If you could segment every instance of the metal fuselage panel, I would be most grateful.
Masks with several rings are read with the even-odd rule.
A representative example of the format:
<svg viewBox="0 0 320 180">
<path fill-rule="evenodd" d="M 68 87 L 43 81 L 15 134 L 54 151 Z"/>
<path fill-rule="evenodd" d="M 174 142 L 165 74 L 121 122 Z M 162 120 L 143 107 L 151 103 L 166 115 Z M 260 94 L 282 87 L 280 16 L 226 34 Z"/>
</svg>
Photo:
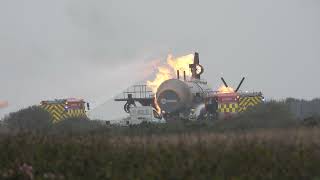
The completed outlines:
<svg viewBox="0 0 320 180">
<path fill-rule="evenodd" d="M 205 97 L 208 95 L 209 89 L 207 85 L 203 82 L 197 80 L 193 81 L 184 81 L 176 79 L 171 79 L 162 83 L 159 87 L 157 91 L 156 98 L 157 96 L 157 102 L 163 112 L 168 113 L 183 113 L 200 104 L 204 102 Z"/>
</svg>

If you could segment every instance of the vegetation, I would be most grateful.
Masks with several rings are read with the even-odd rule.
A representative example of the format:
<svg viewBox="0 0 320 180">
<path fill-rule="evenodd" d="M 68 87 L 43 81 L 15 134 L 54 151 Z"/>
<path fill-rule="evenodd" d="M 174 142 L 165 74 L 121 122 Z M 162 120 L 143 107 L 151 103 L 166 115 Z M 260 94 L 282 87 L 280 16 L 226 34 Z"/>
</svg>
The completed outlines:
<svg viewBox="0 0 320 180">
<path fill-rule="evenodd" d="M 13 113 L 6 117 L 0 127 L 0 179 L 118 179 L 271 179 L 320 179 L 320 151 L 319 147 L 320 123 L 320 118 L 315 115 L 299 121 L 291 114 L 285 102 L 271 102 L 257 107 L 233 119 L 222 121 L 199 121 L 195 122 L 177 121 L 165 124 L 144 124 L 127 127 L 107 126 L 98 121 L 92 121 L 85 119 L 69 119 L 56 124 L 51 123 L 49 114 L 36 107 L 32 107 Z"/>
<path fill-rule="evenodd" d="M 16 112 L 11 113 L 6 117 L 3 119 L 3 123 L 12 131 L 25 132 L 25 131 L 40 132 L 46 132 L 50 126 L 51 125 L 51 121 L 50 116 L 46 111 L 36 106 L 33 106 L 28 108 L 20 110 Z"/>
<path fill-rule="evenodd" d="M 21 134 L 16 136 L 0 138 L 0 171 L 1 179 L 33 178 L 38 179 L 315 179 L 320 178 L 320 173 L 317 169 L 320 165 L 319 136 L 319 128 L 314 129 L 305 129 L 254 131 L 247 133 L 196 133 L 186 134 L 131 137 L 126 136 L 112 137 L 105 135 L 55 136 L 40 136 Z"/>
</svg>

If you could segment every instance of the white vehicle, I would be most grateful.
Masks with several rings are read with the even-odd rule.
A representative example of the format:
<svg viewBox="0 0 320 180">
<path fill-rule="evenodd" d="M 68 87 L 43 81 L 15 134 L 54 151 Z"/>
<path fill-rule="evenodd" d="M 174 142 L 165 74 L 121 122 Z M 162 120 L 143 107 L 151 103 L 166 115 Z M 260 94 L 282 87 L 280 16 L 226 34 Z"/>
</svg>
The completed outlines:
<svg viewBox="0 0 320 180">
<path fill-rule="evenodd" d="M 130 116 L 124 120 L 126 122 L 122 122 L 122 124 L 127 125 L 132 125 L 141 124 L 142 122 L 159 123 L 164 123 L 166 122 L 164 119 L 153 107 L 149 106 L 141 106 L 137 107 L 131 107 L 130 110 Z"/>
</svg>

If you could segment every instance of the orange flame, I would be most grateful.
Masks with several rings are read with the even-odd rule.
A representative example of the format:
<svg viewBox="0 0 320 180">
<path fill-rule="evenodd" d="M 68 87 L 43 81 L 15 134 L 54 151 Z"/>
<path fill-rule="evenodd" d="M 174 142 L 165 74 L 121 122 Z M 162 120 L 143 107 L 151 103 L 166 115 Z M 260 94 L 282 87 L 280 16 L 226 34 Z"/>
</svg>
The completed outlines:
<svg viewBox="0 0 320 180">
<path fill-rule="evenodd" d="M 8 102 L 6 101 L 0 101 L 0 108 L 4 108 L 8 107 Z"/>
<path fill-rule="evenodd" d="M 158 72 L 157 72 L 154 80 L 152 81 L 147 81 L 147 86 L 151 89 L 154 94 L 157 90 L 160 85 L 165 81 L 169 79 L 175 78 L 177 70 L 179 70 L 183 77 L 183 71 L 187 72 L 186 73 L 186 77 L 191 77 L 191 72 L 189 68 L 189 64 L 192 64 L 194 59 L 194 54 L 190 54 L 188 55 L 175 58 L 171 55 L 168 55 L 167 59 L 166 64 L 162 65 L 158 67 Z M 154 101 L 155 107 L 159 114 L 161 113 L 161 110 L 157 102 L 157 100 L 155 96 Z"/>
<path fill-rule="evenodd" d="M 158 104 L 156 96 L 154 98 L 154 102 L 155 108 L 159 115 L 160 113 L 161 115 L 161 109 L 159 105 Z"/>
<path fill-rule="evenodd" d="M 233 88 L 231 87 L 227 87 L 223 85 L 221 85 L 218 89 L 218 94 L 233 93 L 235 92 Z"/>
<path fill-rule="evenodd" d="M 147 85 L 155 94 L 160 84 L 169 79 L 175 78 L 177 70 L 179 70 L 183 77 L 183 71 L 187 72 L 186 73 L 186 77 L 191 77 L 191 72 L 189 68 L 189 64 L 192 64 L 194 59 L 194 55 L 192 54 L 187 55 L 175 58 L 171 55 L 168 55 L 166 64 L 163 65 L 158 67 L 158 71 L 154 80 L 152 81 L 147 81 Z"/>
</svg>

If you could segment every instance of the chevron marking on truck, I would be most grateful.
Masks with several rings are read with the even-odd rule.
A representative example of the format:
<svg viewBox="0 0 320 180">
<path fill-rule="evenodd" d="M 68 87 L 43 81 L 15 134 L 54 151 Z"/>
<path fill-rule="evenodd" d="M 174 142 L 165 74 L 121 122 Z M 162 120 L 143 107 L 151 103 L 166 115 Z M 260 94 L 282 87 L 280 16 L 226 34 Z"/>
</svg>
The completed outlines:
<svg viewBox="0 0 320 180">
<path fill-rule="evenodd" d="M 239 112 L 242 112 L 246 110 L 250 107 L 255 106 L 261 103 L 262 103 L 262 97 L 260 96 L 254 96 L 252 97 L 242 97 L 239 99 L 239 103 L 240 109 L 239 107 Z"/>
</svg>

